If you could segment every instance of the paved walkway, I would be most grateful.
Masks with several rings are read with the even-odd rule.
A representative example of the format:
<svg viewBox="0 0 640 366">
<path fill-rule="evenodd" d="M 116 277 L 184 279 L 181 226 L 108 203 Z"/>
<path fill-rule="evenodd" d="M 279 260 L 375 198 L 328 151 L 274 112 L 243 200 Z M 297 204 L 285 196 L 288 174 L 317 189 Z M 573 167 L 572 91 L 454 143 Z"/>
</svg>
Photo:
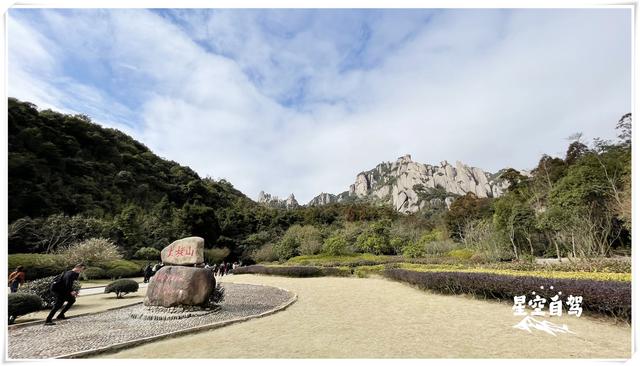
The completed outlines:
<svg viewBox="0 0 640 366">
<path fill-rule="evenodd" d="M 223 278 L 223 282 L 234 282 L 272 285 L 292 290 L 298 294 L 298 300 L 285 311 L 263 318 L 201 333 L 163 340 L 104 356 L 110 358 L 372 358 L 629 358 L 631 351 L 631 327 L 623 325 L 616 325 L 606 319 L 563 317 L 559 320 L 546 318 L 554 323 L 565 324 L 576 334 L 559 334 L 555 336 L 535 330 L 531 333 L 512 327 L 521 319 L 513 315 L 510 304 L 474 299 L 468 297 L 432 294 L 390 280 L 328 277 L 318 278 L 292 278 L 250 275 L 236 275 Z"/>
<path fill-rule="evenodd" d="M 87 350 L 105 347 L 116 344 L 165 334 L 200 326 L 257 315 L 280 306 L 292 299 L 292 293 L 272 287 L 228 283 L 223 285 L 225 289 L 225 299 L 219 311 L 206 315 L 182 319 L 165 321 L 132 319 L 130 313 L 142 310 L 143 305 L 135 305 L 131 307 L 78 317 L 63 321 L 58 321 L 56 326 L 45 326 L 41 324 L 27 325 L 8 329 L 9 358 L 17 359 L 51 358 Z"/>
</svg>

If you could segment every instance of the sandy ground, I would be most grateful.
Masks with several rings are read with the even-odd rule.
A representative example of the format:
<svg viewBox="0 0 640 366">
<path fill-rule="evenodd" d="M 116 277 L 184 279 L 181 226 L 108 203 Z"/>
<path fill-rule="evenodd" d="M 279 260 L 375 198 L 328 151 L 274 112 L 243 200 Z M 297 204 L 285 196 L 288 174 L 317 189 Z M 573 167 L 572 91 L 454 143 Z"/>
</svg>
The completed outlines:
<svg viewBox="0 0 640 366">
<path fill-rule="evenodd" d="M 513 315 L 510 304 L 471 299 L 463 296 L 448 296 L 428 293 L 403 284 L 382 279 L 338 278 L 331 277 L 303 279 L 249 275 L 236 275 L 223 278 L 223 282 L 231 282 L 272 285 L 296 292 L 299 300 L 284 311 L 270 316 L 206 332 L 161 341 L 102 356 L 106 358 L 384 358 L 388 357 L 407 358 L 629 358 L 631 353 L 631 327 L 623 325 L 616 325 L 607 320 L 584 317 L 564 317 L 550 320 L 557 324 L 566 324 L 575 334 L 561 334 L 554 336 L 538 331 L 531 333 L 513 328 L 520 318 Z"/>
</svg>

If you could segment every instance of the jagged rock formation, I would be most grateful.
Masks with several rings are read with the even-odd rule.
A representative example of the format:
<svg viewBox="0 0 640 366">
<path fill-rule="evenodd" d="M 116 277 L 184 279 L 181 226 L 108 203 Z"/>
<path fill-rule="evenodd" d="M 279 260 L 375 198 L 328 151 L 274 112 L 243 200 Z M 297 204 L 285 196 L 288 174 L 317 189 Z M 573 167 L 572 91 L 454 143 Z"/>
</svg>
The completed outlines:
<svg viewBox="0 0 640 366">
<path fill-rule="evenodd" d="M 280 199 L 276 196 L 273 196 L 263 191 L 261 191 L 258 196 L 258 203 L 277 208 L 285 208 L 289 209 L 299 207 L 299 205 L 293 193 L 288 196 L 287 199 Z"/>
<path fill-rule="evenodd" d="M 441 162 L 439 166 L 433 166 L 412 161 L 411 155 L 406 155 L 393 162 L 384 162 L 377 165 L 374 169 L 358 174 L 355 183 L 350 186 L 349 190 L 338 195 L 322 193 L 310 201 L 308 205 L 322 205 L 335 202 L 343 202 L 353 200 L 368 200 L 389 203 L 398 211 L 406 213 L 416 212 L 425 207 L 449 207 L 455 197 L 471 192 L 480 197 L 499 197 L 507 187 L 509 183 L 499 179 L 500 172 L 493 174 L 487 173 L 478 168 L 468 166 L 458 161 L 453 165 L 445 161 Z"/>
</svg>

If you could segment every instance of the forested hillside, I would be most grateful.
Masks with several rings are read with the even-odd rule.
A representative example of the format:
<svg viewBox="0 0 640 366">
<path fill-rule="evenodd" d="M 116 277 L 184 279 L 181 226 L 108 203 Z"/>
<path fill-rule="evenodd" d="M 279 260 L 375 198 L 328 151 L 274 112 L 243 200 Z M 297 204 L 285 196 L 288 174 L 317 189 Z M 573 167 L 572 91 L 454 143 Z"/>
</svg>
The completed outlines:
<svg viewBox="0 0 640 366">
<path fill-rule="evenodd" d="M 34 105 L 10 98 L 8 111 L 9 179 L 8 189 L 10 230 L 9 252 L 50 252 L 60 245 L 94 236 L 104 236 L 112 239 L 130 255 L 140 248 L 146 246 L 159 248 L 184 235 L 198 235 L 204 237 L 208 246 L 214 246 L 222 238 L 227 246 L 234 244 L 234 240 L 255 229 L 252 218 L 242 217 L 245 221 L 237 220 L 237 206 L 250 212 L 257 206 L 228 182 L 202 178 L 189 168 L 158 157 L 141 143 L 115 129 L 103 128 L 82 115 L 67 115 L 48 110 L 38 111 Z M 244 224 L 241 229 L 233 224 Z"/>
</svg>

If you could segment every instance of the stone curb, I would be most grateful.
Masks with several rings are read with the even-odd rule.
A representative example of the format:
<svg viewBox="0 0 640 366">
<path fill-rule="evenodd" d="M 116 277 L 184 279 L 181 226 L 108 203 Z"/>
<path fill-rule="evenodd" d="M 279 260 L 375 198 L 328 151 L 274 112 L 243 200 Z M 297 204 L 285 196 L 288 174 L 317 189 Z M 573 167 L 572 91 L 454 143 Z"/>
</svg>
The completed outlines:
<svg viewBox="0 0 640 366">
<path fill-rule="evenodd" d="M 142 301 L 133 303 L 119 306 L 99 311 L 74 315 L 67 316 L 67 319 L 71 319 L 85 316 L 98 314 L 113 310 L 129 307 L 136 305 L 142 304 Z M 19 328 L 26 326 L 39 324 L 45 322 L 45 318 L 40 320 L 35 320 L 16 324 L 8 325 L 8 329 L 12 329 Z"/>
<path fill-rule="evenodd" d="M 128 348 L 163 339 L 175 337 L 192 333 L 215 329 L 234 324 L 274 314 L 285 309 L 297 301 L 298 295 L 291 291 L 279 287 L 273 286 L 254 284 L 250 284 L 252 285 L 276 288 L 287 292 L 293 295 L 291 299 L 285 303 L 275 308 L 256 315 L 252 315 L 242 318 L 223 321 L 200 326 L 193 327 L 155 336 L 148 337 L 107 346 L 54 357 L 51 359 L 66 359 L 81 358 L 110 352 Z"/>
</svg>

